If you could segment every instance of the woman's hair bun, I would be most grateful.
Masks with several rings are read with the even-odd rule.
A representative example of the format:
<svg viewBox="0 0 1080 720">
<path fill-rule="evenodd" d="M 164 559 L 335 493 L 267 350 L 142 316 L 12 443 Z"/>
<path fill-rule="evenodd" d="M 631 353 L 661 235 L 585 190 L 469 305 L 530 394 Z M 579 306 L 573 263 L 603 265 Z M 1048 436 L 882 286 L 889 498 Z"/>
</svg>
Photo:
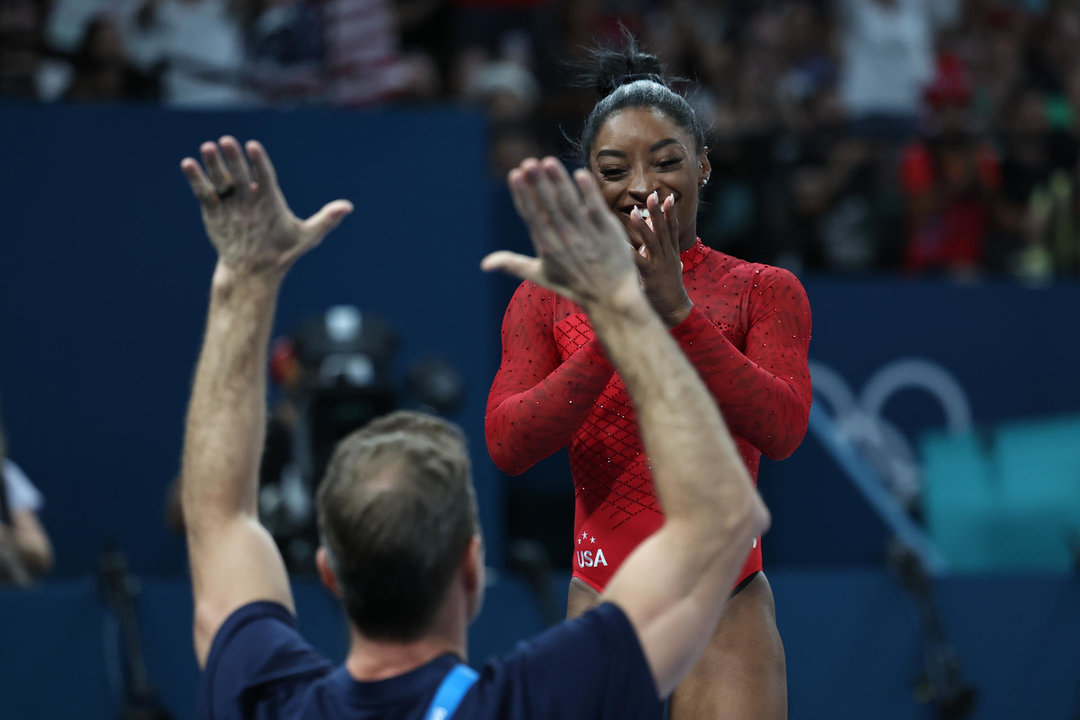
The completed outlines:
<svg viewBox="0 0 1080 720">
<path fill-rule="evenodd" d="M 580 85 L 584 87 L 592 87 L 604 97 L 622 85 L 639 80 L 652 80 L 666 86 L 660 60 L 654 55 L 640 50 L 633 35 L 624 27 L 623 31 L 624 41 L 621 47 L 601 47 L 590 50 L 590 59 L 583 69 Z"/>
<path fill-rule="evenodd" d="M 598 133 L 605 122 L 612 114 L 628 108 L 651 108 L 662 113 L 690 135 L 694 141 L 696 152 L 705 149 L 704 130 L 694 110 L 681 94 L 672 89 L 664 75 L 661 63 L 656 56 L 642 51 L 631 33 L 623 27 L 623 42 L 618 49 L 608 46 L 590 51 L 590 61 L 577 65 L 579 72 L 577 86 L 597 89 L 601 96 L 585 120 L 579 140 L 575 145 L 584 165 L 591 166 L 590 154 Z M 670 82 L 683 83 L 684 79 L 676 78 Z"/>
</svg>

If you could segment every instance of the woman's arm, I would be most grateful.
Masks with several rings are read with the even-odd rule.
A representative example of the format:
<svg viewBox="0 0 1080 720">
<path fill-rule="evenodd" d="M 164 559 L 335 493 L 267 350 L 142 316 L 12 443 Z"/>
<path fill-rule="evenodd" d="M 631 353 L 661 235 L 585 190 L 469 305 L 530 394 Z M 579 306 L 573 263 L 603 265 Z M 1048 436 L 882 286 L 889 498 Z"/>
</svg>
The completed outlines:
<svg viewBox="0 0 1080 720">
<path fill-rule="evenodd" d="M 811 317 L 808 299 L 799 281 L 789 272 L 780 268 L 755 266 L 756 273 L 746 303 L 747 332 L 744 353 L 735 347 L 697 305 L 682 323 L 673 328 L 672 333 L 715 397 L 733 434 L 743 437 L 772 459 L 786 458 L 798 447 L 806 431 L 812 394 L 808 363 L 808 349 L 811 332 Z"/>
<path fill-rule="evenodd" d="M 502 361 L 490 389 L 485 422 L 485 434 L 490 455 L 499 468 L 511 475 L 520 474 L 537 462 L 565 446 L 584 421 L 595 401 L 612 377 L 614 370 L 595 337 L 563 362 L 555 342 L 552 312 L 554 293 L 527 281 L 520 285 L 510 302 L 502 325 Z"/>
</svg>

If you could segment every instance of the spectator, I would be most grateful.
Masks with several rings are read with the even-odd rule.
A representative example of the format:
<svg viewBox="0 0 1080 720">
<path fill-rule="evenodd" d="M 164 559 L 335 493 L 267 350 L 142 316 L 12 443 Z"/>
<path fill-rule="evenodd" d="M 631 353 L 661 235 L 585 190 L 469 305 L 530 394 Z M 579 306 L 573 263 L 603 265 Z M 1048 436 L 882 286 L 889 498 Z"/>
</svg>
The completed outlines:
<svg viewBox="0 0 1080 720">
<path fill-rule="evenodd" d="M 883 233 L 878 220 L 876 166 L 870 142 L 844 132 L 844 115 L 835 91 L 825 90 L 805 101 L 805 129 L 792 137 L 795 159 L 791 175 L 791 203 L 793 219 L 788 230 L 797 240 L 800 258 L 812 269 L 846 272 L 865 272 L 877 269 L 887 259 L 887 251 L 880 245 Z"/>
<path fill-rule="evenodd" d="M 487 63 L 472 74 L 467 96 L 485 109 L 491 125 L 489 145 L 489 156 L 493 176 L 500 179 L 527 157 L 533 157 L 543 154 L 538 132 L 533 120 L 540 98 L 540 86 L 535 77 L 521 65 L 505 61 Z"/>
<path fill-rule="evenodd" d="M 115 20 L 109 14 L 99 14 L 91 19 L 85 27 L 82 39 L 73 57 L 74 74 L 63 98 L 70 101 L 94 101 L 155 99 L 157 95 L 157 84 L 153 77 L 143 74 L 128 60 L 121 31 Z"/>
<path fill-rule="evenodd" d="M 1034 84 L 1025 84 L 1016 88 L 1005 103 L 1005 121 L 1002 199 L 997 205 L 997 219 L 1000 232 L 994 258 L 996 265 L 1031 280 L 1046 280 L 1054 271 L 1075 272 L 1070 260 L 1076 218 L 1073 206 L 1075 195 L 1074 171 L 1079 155 L 1076 140 L 1070 133 L 1052 131 L 1045 93 Z"/>
<path fill-rule="evenodd" d="M 128 19 L 127 44 L 137 65 L 145 71 L 163 64 L 162 93 L 164 102 L 171 105 L 191 107 L 221 107 L 247 105 L 257 102 L 258 96 L 249 90 L 242 73 L 245 59 L 241 25 L 227 0 L 145 0 L 133 17 Z"/>
<path fill-rule="evenodd" d="M 6 457 L 4 434 L 0 428 L 0 509 L 0 583 L 10 583 L 24 586 L 52 569 L 53 555 L 50 540 L 38 516 L 44 505 L 44 499 L 39 491 L 16 464 Z"/>
<path fill-rule="evenodd" d="M 247 69 L 265 101 L 273 105 L 317 102 L 325 100 L 325 76 L 323 69 L 325 54 L 322 20 L 318 7 L 310 0 L 252 0 L 248 6 L 248 17 L 245 22 Z"/>
<path fill-rule="evenodd" d="M 451 66 L 455 50 L 453 34 L 445 30 L 453 25 L 455 16 L 452 3 L 447 0 L 396 0 L 395 5 L 402 46 L 406 54 L 422 54 L 428 57 L 437 69 L 437 82 L 440 89 L 450 86 Z"/>
<path fill-rule="evenodd" d="M 326 52 L 325 67 L 329 83 L 328 96 L 332 104 L 345 107 L 360 107 L 383 103 L 395 98 L 410 97 L 418 87 L 425 87 L 431 80 L 418 75 L 418 70 L 426 70 L 425 65 L 411 63 L 401 54 L 400 41 L 393 4 L 390 0 L 320 0 Z"/>
<path fill-rule="evenodd" d="M 34 100 L 39 99 L 39 76 L 41 68 L 43 40 L 47 3 L 34 0 L 0 0 L 0 97 Z"/>
<path fill-rule="evenodd" d="M 457 47 L 453 81 L 458 95 L 466 94 L 474 84 L 474 73 L 482 70 L 489 62 L 509 62 L 535 74 L 540 66 L 547 66 L 551 30 L 549 18 L 551 0 L 454 0 L 455 21 L 452 29 Z M 576 3 L 588 6 L 591 2 Z"/>
<path fill-rule="evenodd" d="M 952 40 L 952 48 L 963 61 L 971 75 L 973 108 L 978 126 L 995 131 L 1000 128 L 1001 118 L 1008 94 L 1022 81 L 1025 73 L 1024 52 L 1030 25 L 1029 13 L 1017 8 L 998 7 L 973 15 L 967 24 L 957 28 Z"/>
<path fill-rule="evenodd" d="M 1000 168 L 995 151 L 971 130 L 969 113 L 971 92 L 966 70 L 952 57 L 942 62 L 936 79 L 926 95 L 932 110 L 925 135 L 905 148 L 901 160 L 900 175 L 907 203 L 908 231 L 904 263 L 908 271 L 945 270 L 964 278 L 984 270 L 984 247 L 991 219 L 990 212 L 1001 183 Z"/>
<path fill-rule="evenodd" d="M 825 20 L 820 9 L 808 0 L 792 0 L 783 7 L 783 44 L 785 65 L 778 89 L 788 125 L 797 128 L 805 121 L 800 112 L 804 102 L 834 88 L 838 72 L 837 64 L 828 47 L 828 34 Z"/>
<path fill-rule="evenodd" d="M 1030 36 L 1029 59 L 1029 75 L 1033 82 L 1050 97 L 1057 100 L 1065 93 L 1068 76 L 1080 60 L 1080 11 L 1074 3 L 1054 2 L 1041 18 L 1036 32 Z"/>
<path fill-rule="evenodd" d="M 936 28 L 953 20 L 957 9 L 957 0 L 837 0 L 841 23 L 841 40 L 844 56 L 841 90 L 844 102 L 857 130 L 892 143 L 901 143 L 913 135 L 924 89 L 934 76 L 934 32 Z"/>
</svg>

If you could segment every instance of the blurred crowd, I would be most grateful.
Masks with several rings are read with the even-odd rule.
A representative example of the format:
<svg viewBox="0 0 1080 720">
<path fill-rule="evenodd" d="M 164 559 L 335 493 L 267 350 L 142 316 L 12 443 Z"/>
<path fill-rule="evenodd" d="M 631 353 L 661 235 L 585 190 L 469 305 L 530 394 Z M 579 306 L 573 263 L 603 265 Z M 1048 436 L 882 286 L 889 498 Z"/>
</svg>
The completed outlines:
<svg viewBox="0 0 1080 720">
<path fill-rule="evenodd" d="M 457 103 L 483 108 L 491 123 L 491 171 L 499 176 L 527 155 L 562 154 L 596 98 L 594 90 L 573 86 L 574 68 L 598 42 L 618 42 L 625 26 L 665 63 L 710 129 L 709 153 L 715 172 L 703 200 L 700 234 L 707 244 L 740 257 L 802 269 L 847 273 L 894 271 L 969 279 L 1006 274 L 1037 284 L 1080 271 L 1080 151 L 1080 4 L 1066 0 L 0 0 L 0 97 L 75 102 L 146 101 L 184 107 L 416 104 Z"/>
</svg>

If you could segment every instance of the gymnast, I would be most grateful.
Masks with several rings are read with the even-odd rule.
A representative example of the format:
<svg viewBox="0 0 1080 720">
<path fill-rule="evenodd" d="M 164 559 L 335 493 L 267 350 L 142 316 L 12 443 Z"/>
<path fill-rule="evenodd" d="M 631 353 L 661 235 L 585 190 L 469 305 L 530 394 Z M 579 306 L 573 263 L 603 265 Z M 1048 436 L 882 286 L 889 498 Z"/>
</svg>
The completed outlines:
<svg viewBox="0 0 1080 720">
<path fill-rule="evenodd" d="M 629 36 L 624 50 L 595 50 L 591 80 L 603 95 L 586 120 L 578 147 L 584 167 L 593 175 L 609 208 L 621 219 L 633 249 L 641 285 L 651 303 L 716 400 L 735 437 L 741 460 L 756 480 L 761 453 L 776 460 L 789 456 L 801 442 L 807 427 L 812 392 L 807 357 L 811 328 L 810 306 L 800 282 L 787 270 L 743 261 L 706 247 L 695 232 L 699 195 L 712 173 L 703 128 L 690 104 L 666 84 L 658 58 L 640 51 Z M 527 280 L 516 290 L 502 321 L 502 361 L 490 390 L 484 427 L 490 455 L 502 470 L 514 476 L 567 445 L 575 497 L 574 551 L 567 615 L 575 618 L 596 604 L 620 564 L 663 523 L 635 413 L 623 379 L 610 362 L 580 306 Z M 704 718 L 775 719 L 787 717 L 785 654 L 776 626 L 773 593 L 763 572 L 760 538 L 745 547 L 748 553 L 731 598 L 705 654 L 671 698 L 670 712 L 674 720 Z"/>
</svg>

